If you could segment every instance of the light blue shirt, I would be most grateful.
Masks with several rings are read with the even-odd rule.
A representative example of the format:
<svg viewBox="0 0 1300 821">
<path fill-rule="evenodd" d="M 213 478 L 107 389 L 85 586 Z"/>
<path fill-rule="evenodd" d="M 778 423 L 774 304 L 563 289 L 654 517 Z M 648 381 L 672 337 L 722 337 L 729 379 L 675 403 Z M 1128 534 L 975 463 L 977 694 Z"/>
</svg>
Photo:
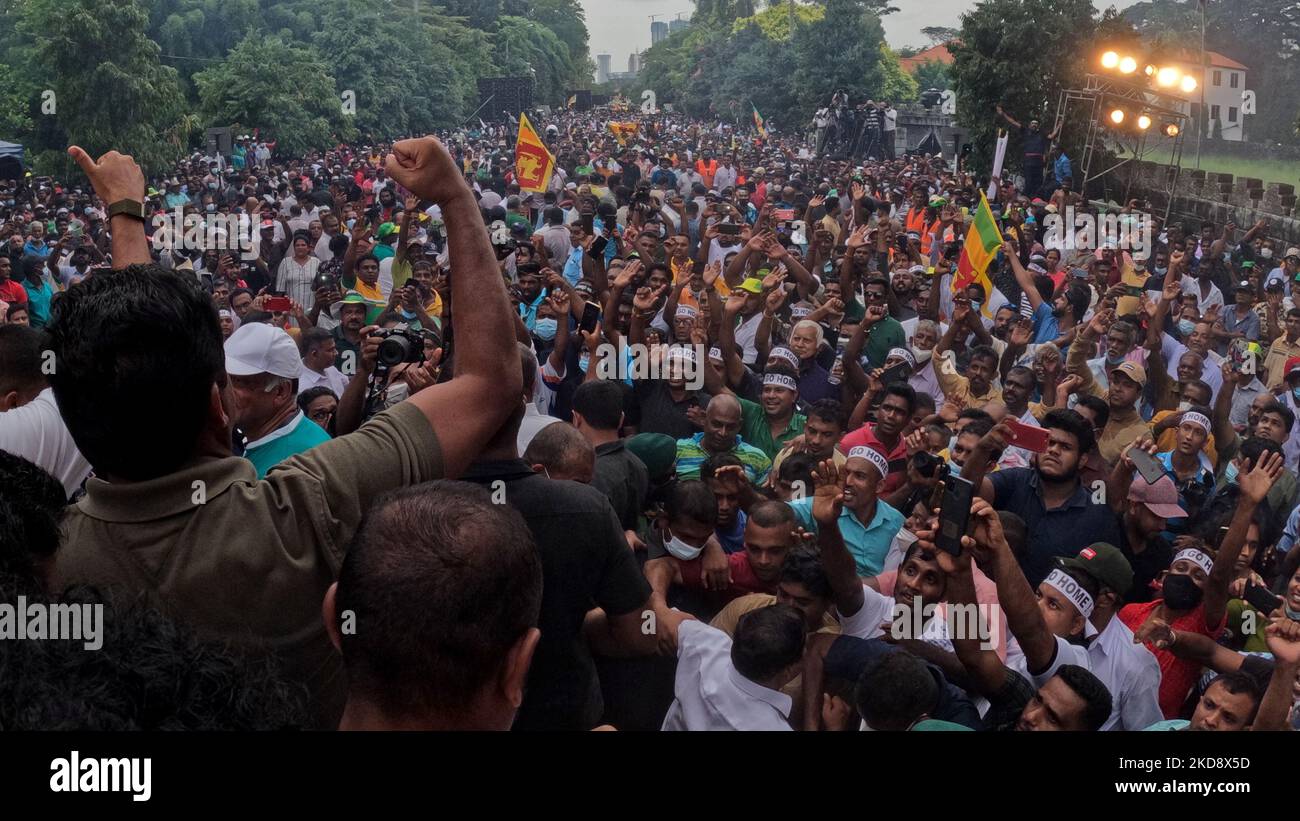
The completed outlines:
<svg viewBox="0 0 1300 821">
<path fill-rule="evenodd" d="M 901 513 L 882 500 L 877 500 L 876 511 L 869 524 L 864 526 L 847 506 L 843 508 L 839 518 L 838 524 L 844 543 L 855 560 L 856 570 L 859 576 L 874 576 L 880 574 L 894 538 L 902 528 L 905 520 Z M 812 496 L 788 502 L 801 527 L 810 532 L 817 532 L 817 524 L 812 515 Z"/>
<path fill-rule="evenodd" d="M 563 269 L 562 274 L 570 284 L 575 286 L 582 279 L 583 271 L 583 250 L 580 246 L 572 249 Z"/>
</svg>

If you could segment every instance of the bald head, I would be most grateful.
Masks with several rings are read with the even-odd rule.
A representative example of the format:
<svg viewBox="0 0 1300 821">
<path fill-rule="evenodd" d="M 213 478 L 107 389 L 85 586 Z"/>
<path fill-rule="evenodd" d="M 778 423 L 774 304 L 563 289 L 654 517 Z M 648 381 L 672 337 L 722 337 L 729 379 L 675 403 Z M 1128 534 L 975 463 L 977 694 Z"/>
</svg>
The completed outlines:
<svg viewBox="0 0 1300 821">
<path fill-rule="evenodd" d="M 595 451 L 589 441 L 575 428 L 567 423 L 557 422 L 546 426 L 534 436 L 523 454 L 523 459 L 538 472 L 543 472 L 552 479 L 590 483 L 594 473 Z"/>
<path fill-rule="evenodd" d="M 705 431 L 702 443 L 705 450 L 711 453 L 729 452 L 734 448 L 741 423 L 742 412 L 738 400 L 730 394 L 718 394 L 711 399 L 706 409 Z"/>
</svg>

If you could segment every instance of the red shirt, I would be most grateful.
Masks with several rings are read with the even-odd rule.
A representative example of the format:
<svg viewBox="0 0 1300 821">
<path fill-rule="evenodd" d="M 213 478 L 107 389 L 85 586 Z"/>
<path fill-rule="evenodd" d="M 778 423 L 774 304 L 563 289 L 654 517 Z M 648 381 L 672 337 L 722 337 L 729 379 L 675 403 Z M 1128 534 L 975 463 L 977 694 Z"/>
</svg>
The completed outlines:
<svg viewBox="0 0 1300 821">
<path fill-rule="evenodd" d="M 28 296 L 24 287 L 19 283 L 10 278 L 0 283 L 0 300 L 12 305 L 26 305 L 28 301 Z"/>
<path fill-rule="evenodd" d="M 753 593 L 765 593 L 775 595 L 777 583 L 764 583 L 755 575 L 744 550 L 727 555 L 732 582 L 728 589 L 717 593 L 719 603 L 725 603 L 741 596 Z M 673 557 L 681 576 L 683 586 L 698 590 L 704 590 L 702 558 L 683 560 Z"/>
<path fill-rule="evenodd" d="M 1201 667 L 1198 663 L 1177 657 L 1170 651 L 1157 648 L 1148 641 L 1145 646 L 1155 655 L 1161 670 L 1162 677 L 1159 693 L 1159 704 L 1166 719 L 1177 718 L 1188 694 L 1200 675 Z M 1174 620 L 1170 626 L 1176 630 L 1201 634 L 1213 639 L 1217 638 L 1226 624 L 1226 613 L 1217 626 L 1213 628 L 1205 624 L 1205 613 L 1203 602 L 1189 613 Z M 1163 600 L 1157 599 L 1150 602 L 1129 604 L 1122 608 L 1118 615 L 1122 622 L 1135 632 Z"/>
<path fill-rule="evenodd" d="M 866 424 L 857 430 L 847 434 L 840 440 L 839 448 L 846 456 L 851 448 L 859 446 L 870 446 L 884 454 L 890 465 L 890 471 L 877 488 L 877 495 L 882 496 L 897 490 L 906 480 L 906 464 L 908 456 L 904 438 L 900 435 L 897 446 L 891 451 L 874 435 L 874 425 Z"/>
</svg>

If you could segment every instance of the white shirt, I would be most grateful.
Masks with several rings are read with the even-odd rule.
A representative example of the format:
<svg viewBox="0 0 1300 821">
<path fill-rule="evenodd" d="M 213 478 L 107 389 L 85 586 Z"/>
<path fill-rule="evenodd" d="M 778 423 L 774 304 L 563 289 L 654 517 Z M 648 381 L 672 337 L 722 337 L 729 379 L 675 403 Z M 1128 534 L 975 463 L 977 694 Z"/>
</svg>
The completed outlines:
<svg viewBox="0 0 1300 821">
<path fill-rule="evenodd" d="M 1069 664 L 1075 665 L 1091 670 L 1088 649 L 1069 642 L 1055 635 L 1056 651 L 1052 660 L 1047 669 L 1038 674 L 1031 674 L 1027 668 L 1027 661 L 1018 642 L 1009 642 L 1006 666 L 1020 675 L 1037 687 L 1042 687 L 1056 674 L 1060 667 Z"/>
<path fill-rule="evenodd" d="M 1224 358 L 1211 349 L 1203 359 L 1203 370 L 1200 378 L 1211 388 L 1213 401 L 1222 385 L 1222 375 L 1221 366 Z M 1162 339 L 1162 354 L 1166 363 L 1167 374 L 1176 381 L 1178 377 L 1177 371 L 1179 362 L 1183 354 L 1188 352 L 1188 347 L 1165 332 Z"/>
<path fill-rule="evenodd" d="M 341 398 L 348 382 L 348 377 L 344 376 L 334 365 L 328 366 L 322 374 L 312 370 L 304 363 L 299 378 L 299 394 L 318 386 L 324 386 L 329 388 L 334 392 L 336 397 Z"/>
<path fill-rule="evenodd" d="M 886 596 L 863 584 L 864 601 L 862 607 L 850 616 L 839 615 L 841 634 L 867 639 L 883 636 L 882 626 L 892 620 L 894 608 L 894 598 Z"/>
<path fill-rule="evenodd" d="M 742 360 L 746 365 L 752 365 L 756 362 L 758 354 L 756 346 L 756 339 L 758 327 L 764 314 L 760 311 L 753 316 L 741 322 L 735 329 L 734 337 L 736 345 L 740 352 Z"/>
<path fill-rule="evenodd" d="M 738 178 L 738 174 L 737 170 L 734 166 L 730 167 L 720 165 L 714 175 L 713 186 L 713 190 L 721 192 L 723 190 L 730 187 L 734 187 Z"/>
<path fill-rule="evenodd" d="M 323 233 L 316 243 L 312 254 L 323 263 L 331 261 L 334 257 L 333 252 L 328 248 L 333 237 L 327 233 Z"/>
<path fill-rule="evenodd" d="M 522 457 L 533 438 L 543 429 L 553 423 L 562 421 L 555 417 L 544 414 L 538 410 L 536 403 L 528 403 L 525 407 L 525 414 L 521 421 L 517 435 L 517 453 Z"/>
<path fill-rule="evenodd" d="M 46 387 L 30 402 L 0 414 L 0 449 L 29 460 L 54 476 L 64 487 L 70 498 L 91 472 L 91 466 L 80 453 L 61 417 L 51 388 Z"/>
<path fill-rule="evenodd" d="M 1220 289 L 1211 283 L 1208 295 L 1202 298 L 1200 280 L 1185 274 L 1181 281 L 1183 293 L 1191 295 L 1196 299 L 1198 312 L 1203 316 L 1208 309 L 1217 306 L 1221 308 L 1225 305 L 1223 295 Z"/>
<path fill-rule="evenodd" d="M 674 687 L 675 697 L 662 726 L 663 731 L 750 730 L 791 731 L 788 719 L 792 706 L 791 697 L 745 678 L 733 666 L 730 656 L 732 639 L 724 632 L 698 621 L 684 621 L 678 629 L 678 661 Z"/>
<path fill-rule="evenodd" d="M 1093 639 L 1087 649 L 1091 670 L 1112 694 L 1113 706 L 1111 715 L 1100 730 L 1141 730 L 1164 719 L 1158 701 L 1161 673 L 1159 664 L 1154 655 L 1143 645 L 1134 644 L 1134 632 L 1114 615 L 1105 629 Z"/>
</svg>

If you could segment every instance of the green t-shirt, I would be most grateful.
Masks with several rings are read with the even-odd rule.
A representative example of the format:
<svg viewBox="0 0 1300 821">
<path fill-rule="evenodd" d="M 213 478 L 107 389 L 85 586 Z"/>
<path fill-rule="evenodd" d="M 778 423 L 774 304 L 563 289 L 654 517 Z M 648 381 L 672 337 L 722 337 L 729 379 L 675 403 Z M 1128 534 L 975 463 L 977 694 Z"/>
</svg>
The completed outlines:
<svg viewBox="0 0 1300 821">
<path fill-rule="evenodd" d="M 793 413 L 788 429 L 774 440 L 764 411 L 761 405 L 745 399 L 739 399 L 742 409 L 742 423 L 741 434 L 744 441 L 762 451 L 769 459 L 773 459 L 784 447 L 786 443 L 803 433 L 806 422 L 806 415 L 797 412 Z"/>
<path fill-rule="evenodd" d="M 872 367 L 883 367 L 890 349 L 906 347 L 906 335 L 901 325 L 896 319 L 888 316 L 871 326 L 867 333 L 864 351 Z"/>
<path fill-rule="evenodd" d="M 293 456 L 330 440 L 329 434 L 299 410 L 298 416 L 286 426 L 264 437 L 252 446 L 246 449 L 244 455 L 256 468 L 258 479 L 263 478 L 272 467 Z"/>
</svg>

